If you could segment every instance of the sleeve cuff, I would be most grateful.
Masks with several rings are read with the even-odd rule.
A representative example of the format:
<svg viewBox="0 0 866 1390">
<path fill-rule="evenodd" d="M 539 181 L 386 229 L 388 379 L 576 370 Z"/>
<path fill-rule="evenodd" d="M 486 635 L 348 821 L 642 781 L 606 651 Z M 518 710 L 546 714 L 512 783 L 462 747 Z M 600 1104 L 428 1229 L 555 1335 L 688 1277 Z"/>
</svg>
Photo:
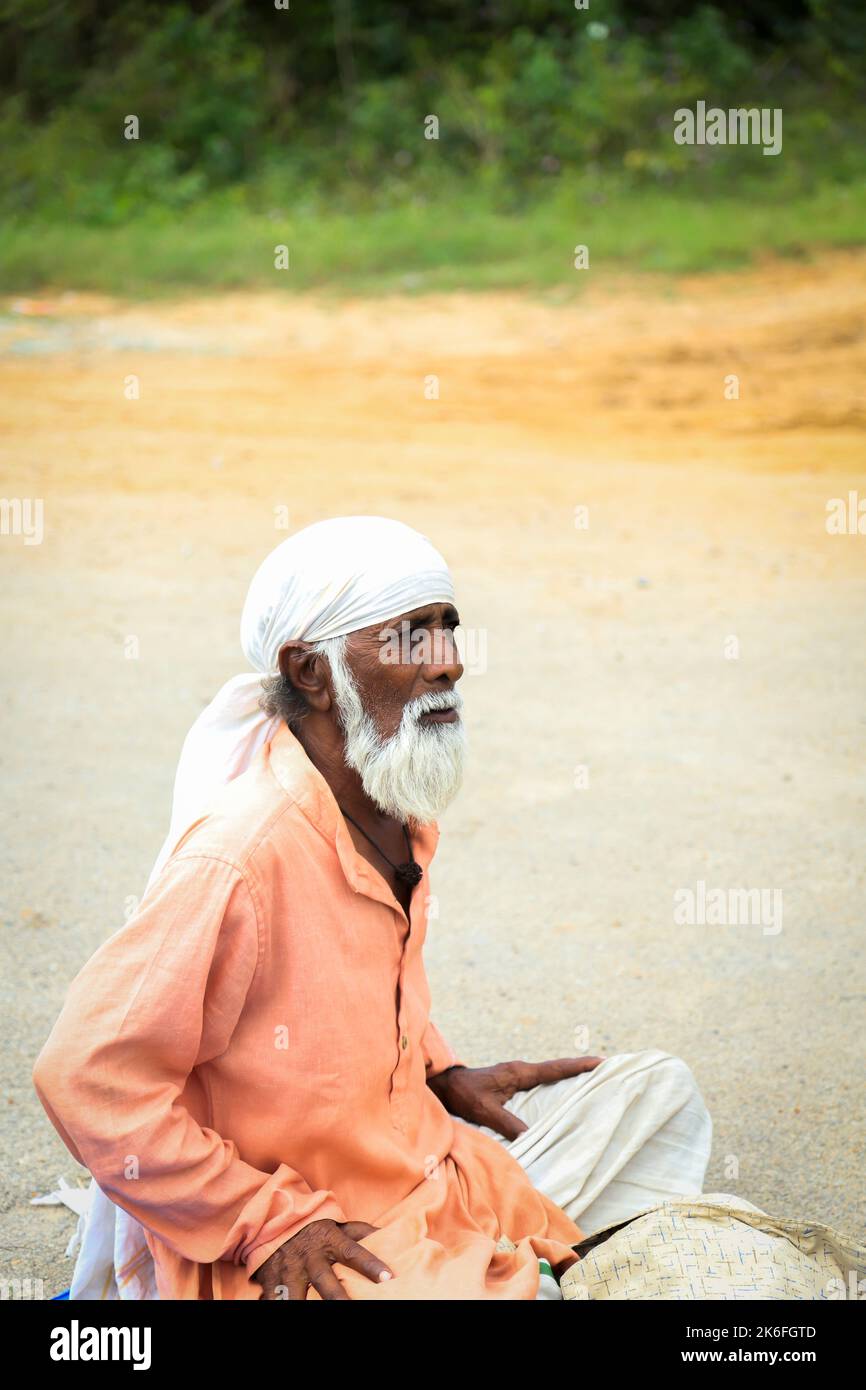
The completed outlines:
<svg viewBox="0 0 866 1390">
<path fill-rule="evenodd" d="M 308 1225 L 321 1220 L 331 1220 L 337 1223 L 344 1223 L 348 1219 L 336 1202 L 328 1199 L 314 1214 L 288 1227 L 280 1235 L 254 1247 L 247 1255 L 244 1262 L 247 1273 L 250 1277 L 262 1266 L 271 1255 Z"/>
</svg>

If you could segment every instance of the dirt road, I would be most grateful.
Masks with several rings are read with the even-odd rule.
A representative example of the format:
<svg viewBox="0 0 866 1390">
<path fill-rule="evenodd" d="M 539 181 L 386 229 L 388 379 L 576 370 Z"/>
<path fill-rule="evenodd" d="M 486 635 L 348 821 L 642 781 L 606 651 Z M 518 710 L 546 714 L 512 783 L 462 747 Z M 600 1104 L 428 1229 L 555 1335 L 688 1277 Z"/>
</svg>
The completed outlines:
<svg viewBox="0 0 866 1390">
<path fill-rule="evenodd" d="M 393 514 L 427 531 L 452 562 L 470 649 L 464 686 L 473 758 L 464 791 L 444 819 L 428 959 L 437 1022 L 468 1060 L 555 1056 L 661 1046 L 689 1060 L 716 1123 L 709 1189 L 737 1192 L 768 1210 L 864 1230 L 864 634 L 866 535 L 827 533 L 827 501 L 865 495 L 866 327 L 863 310 L 866 257 L 854 254 L 706 279 L 591 284 L 579 299 L 488 295 L 336 302 L 263 295 L 131 308 L 83 297 L 8 302 L 0 319 L 2 497 L 42 500 L 42 542 L 9 512 L 0 544 L 5 639 L 2 764 L 10 827 L 3 841 L 2 1277 L 43 1277 L 46 1297 L 68 1283 L 71 1214 L 27 1203 L 79 1169 L 41 1115 L 29 1071 L 72 976 L 139 894 L 166 824 L 173 771 L 183 733 L 223 679 L 242 668 L 236 630 L 247 581 L 260 558 L 290 529 L 339 511 Z M 674 895 L 699 885 L 780 892 L 782 915 L 725 925 L 677 922 Z"/>
</svg>

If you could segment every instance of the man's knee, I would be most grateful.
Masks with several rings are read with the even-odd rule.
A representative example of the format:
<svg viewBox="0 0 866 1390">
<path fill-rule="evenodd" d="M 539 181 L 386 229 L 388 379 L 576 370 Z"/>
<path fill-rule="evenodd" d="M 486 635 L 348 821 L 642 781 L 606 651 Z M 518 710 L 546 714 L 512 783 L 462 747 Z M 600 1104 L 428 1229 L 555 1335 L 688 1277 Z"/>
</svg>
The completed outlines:
<svg viewBox="0 0 866 1390">
<path fill-rule="evenodd" d="M 696 1106 L 705 1109 L 706 1107 L 695 1077 L 689 1066 L 681 1057 L 656 1049 L 652 1049 L 641 1055 L 646 1059 L 648 1076 L 651 1084 L 672 1092 L 685 1104 L 691 1103 Z"/>
</svg>

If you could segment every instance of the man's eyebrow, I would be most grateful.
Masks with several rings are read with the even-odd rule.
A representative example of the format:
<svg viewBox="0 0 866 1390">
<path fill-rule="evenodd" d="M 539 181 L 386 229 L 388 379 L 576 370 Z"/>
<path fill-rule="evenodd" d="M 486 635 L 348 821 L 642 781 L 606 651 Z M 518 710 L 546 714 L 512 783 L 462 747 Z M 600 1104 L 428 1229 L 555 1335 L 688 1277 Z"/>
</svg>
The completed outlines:
<svg viewBox="0 0 866 1390">
<path fill-rule="evenodd" d="M 409 614 L 400 614 L 386 625 L 394 628 L 401 622 L 407 622 L 411 625 L 421 625 L 433 621 L 438 615 L 437 609 L 432 606 L 417 610 Z M 456 624 L 460 623 L 459 613 L 453 605 L 449 604 L 444 607 L 441 617 L 442 621 Z"/>
</svg>

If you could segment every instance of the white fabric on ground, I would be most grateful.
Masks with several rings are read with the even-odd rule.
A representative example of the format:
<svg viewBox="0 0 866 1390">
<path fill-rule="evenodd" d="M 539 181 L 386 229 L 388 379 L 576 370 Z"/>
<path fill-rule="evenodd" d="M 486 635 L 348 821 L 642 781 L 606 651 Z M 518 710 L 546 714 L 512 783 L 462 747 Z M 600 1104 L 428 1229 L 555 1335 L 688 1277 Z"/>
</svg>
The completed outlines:
<svg viewBox="0 0 866 1390">
<path fill-rule="evenodd" d="M 483 1131 L 505 1143 L 535 1186 L 560 1207 L 589 1236 L 669 1198 L 701 1194 L 712 1142 L 712 1121 L 689 1067 L 680 1059 L 657 1049 L 609 1057 L 593 1070 L 553 1084 L 517 1093 L 505 1106 L 530 1126 L 518 1139 L 509 1142 L 485 1127 Z"/>
<path fill-rule="evenodd" d="M 91 1179 L 89 1208 L 79 1220 L 79 1251 L 69 1295 L 70 1300 L 144 1301 L 157 1299 L 154 1264 L 141 1225 L 131 1216 L 112 1202 Z"/>
</svg>

